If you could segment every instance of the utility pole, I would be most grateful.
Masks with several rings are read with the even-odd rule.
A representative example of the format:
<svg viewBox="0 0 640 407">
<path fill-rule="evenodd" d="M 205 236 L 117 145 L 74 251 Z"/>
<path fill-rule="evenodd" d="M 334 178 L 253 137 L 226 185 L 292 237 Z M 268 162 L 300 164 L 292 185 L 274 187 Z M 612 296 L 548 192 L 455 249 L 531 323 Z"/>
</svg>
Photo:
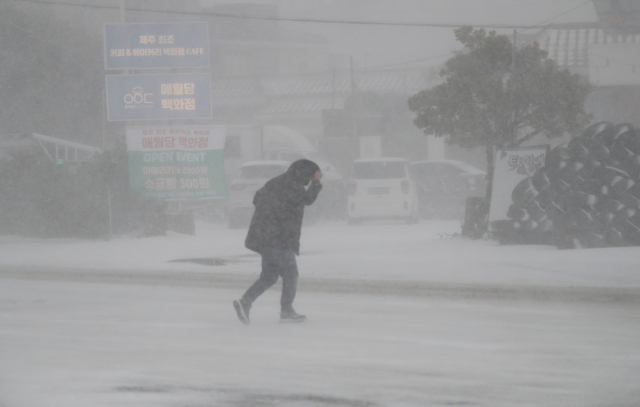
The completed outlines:
<svg viewBox="0 0 640 407">
<path fill-rule="evenodd" d="M 336 108 L 335 107 L 335 88 L 336 74 L 335 67 L 332 71 L 332 109 Z"/>
<path fill-rule="evenodd" d="M 350 57 L 350 66 L 351 84 L 351 93 L 354 93 L 356 89 L 356 86 L 354 78 L 353 60 L 353 56 L 351 54 Z"/>
<path fill-rule="evenodd" d="M 106 240 L 110 240 L 114 231 L 112 226 L 113 222 L 112 203 L 112 198 L 109 184 L 107 186 L 107 198 L 108 220 L 108 229 L 107 233 Z M 124 0 L 119 0 L 120 18 L 120 23 L 125 25 L 125 13 Z M 103 130 L 102 141 L 102 145 L 103 151 L 106 147 L 105 136 L 105 120 L 104 113 L 105 115 L 106 106 L 103 105 L 103 115 L 102 126 Z M 103 94 L 103 102 L 106 98 L 106 89 L 104 89 Z M 129 74 L 128 68 L 126 71 L 125 69 L 125 74 Z"/>
<path fill-rule="evenodd" d="M 515 88 L 516 62 L 516 58 L 517 52 L 516 43 L 517 31 L 514 29 L 513 33 L 512 48 L 511 74 L 511 89 L 510 96 L 511 100 L 512 116 L 511 121 L 512 127 L 512 145 L 515 146 L 517 138 L 517 127 L 515 121 L 515 115 L 514 94 Z"/>
</svg>

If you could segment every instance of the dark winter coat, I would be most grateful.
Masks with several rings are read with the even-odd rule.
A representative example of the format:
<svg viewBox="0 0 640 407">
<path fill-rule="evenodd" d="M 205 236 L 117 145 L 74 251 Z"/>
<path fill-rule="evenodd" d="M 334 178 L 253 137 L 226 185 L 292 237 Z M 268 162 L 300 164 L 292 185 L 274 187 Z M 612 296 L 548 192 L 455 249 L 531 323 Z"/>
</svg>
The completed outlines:
<svg viewBox="0 0 640 407">
<path fill-rule="evenodd" d="M 285 173 L 270 180 L 260 189 L 256 192 L 253 202 L 255 210 L 244 245 L 249 249 L 259 253 L 262 247 L 268 247 L 292 250 L 299 255 L 301 228 L 305 205 L 311 205 L 316 199 L 322 187 L 318 180 L 313 180 L 314 174 L 320 169 L 318 165 L 309 160 L 304 159 L 293 162 Z M 309 187 L 305 188 L 310 183 Z"/>
</svg>

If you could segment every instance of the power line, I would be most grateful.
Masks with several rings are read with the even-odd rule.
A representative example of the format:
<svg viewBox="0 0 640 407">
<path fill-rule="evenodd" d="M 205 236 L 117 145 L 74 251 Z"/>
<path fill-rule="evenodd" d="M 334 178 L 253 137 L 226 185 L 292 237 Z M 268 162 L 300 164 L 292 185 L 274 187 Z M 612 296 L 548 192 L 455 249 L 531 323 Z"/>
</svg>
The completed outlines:
<svg viewBox="0 0 640 407">
<path fill-rule="evenodd" d="M 435 28 L 456 28 L 467 25 L 484 28 L 507 29 L 536 29 L 543 28 L 543 25 L 485 24 L 459 24 L 445 23 L 411 22 L 375 21 L 355 20 L 324 19 L 293 17 L 262 16 L 242 15 L 226 13 L 202 11 L 198 12 L 159 10 L 140 8 L 125 8 L 129 11 L 168 14 L 198 16 L 204 16 L 237 19 L 279 21 L 307 23 L 337 24 L 352 25 L 387 26 Z M 119 10 L 119 7 L 113 6 L 105 6 L 73 3 L 67 2 L 58 2 L 38 0 L 11 0 L 17 2 L 76 7 L 115 10 Z M 591 1 L 590 0 L 577 7 L 547 21 L 550 21 L 576 9 Z"/>
<path fill-rule="evenodd" d="M 588 0 L 583 3 L 573 8 L 554 17 L 544 21 L 535 26 L 531 27 L 534 28 L 544 28 L 546 24 L 560 17 L 570 13 L 586 5 L 587 4 L 592 2 L 592 0 Z M 522 32 L 527 30 L 531 28 L 525 28 L 527 29 L 522 29 L 522 31 L 520 32 Z"/>
<path fill-rule="evenodd" d="M 465 25 L 469 25 L 481 28 L 489 28 L 518 29 L 523 30 L 521 32 L 532 29 L 541 29 L 550 26 L 545 24 L 586 5 L 592 1 L 588 0 L 579 5 L 554 17 L 535 25 L 486 24 L 488 25 L 468 24 L 403 22 L 368 21 L 360 20 L 343 20 L 321 19 L 287 17 L 255 16 L 213 12 L 195 12 L 147 9 L 143 8 L 126 8 L 128 11 L 197 16 L 206 16 L 223 18 L 280 21 L 310 23 L 341 24 L 382 26 L 425 27 L 434 28 L 458 28 Z M 39 0 L 10 0 L 16 2 L 31 3 L 44 5 L 76 7 L 110 10 L 120 10 L 120 6 L 106 6 L 74 3 L 68 2 L 59 2 Z M 448 53 L 423 59 L 372 67 L 368 69 L 380 69 L 411 64 L 449 56 L 455 53 Z"/>
<path fill-rule="evenodd" d="M 588 0 L 583 3 L 565 12 L 543 22 L 539 24 L 541 26 L 547 23 L 560 17 L 570 13 L 586 5 L 587 4 L 592 2 L 592 0 Z"/>
</svg>

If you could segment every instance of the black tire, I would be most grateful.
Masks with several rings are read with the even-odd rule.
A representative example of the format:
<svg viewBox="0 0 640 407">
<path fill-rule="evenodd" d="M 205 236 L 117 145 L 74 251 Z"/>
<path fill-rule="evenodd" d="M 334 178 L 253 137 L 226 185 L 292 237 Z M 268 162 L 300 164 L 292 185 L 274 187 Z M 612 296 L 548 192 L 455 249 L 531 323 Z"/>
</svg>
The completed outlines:
<svg viewBox="0 0 640 407">
<path fill-rule="evenodd" d="M 580 178 L 585 180 L 593 178 L 596 171 L 601 165 L 596 165 L 596 162 L 588 158 L 583 161 L 576 161 L 572 163 L 572 171 Z M 601 164 L 598 161 L 597 164 Z"/>
<path fill-rule="evenodd" d="M 599 217 L 597 216 L 597 212 L 590 210 L 582 208 L 576 208 L 573 212 L 576 222 L 581 229 L 590 229 L 591 225 L 595 223 Z"/>
<path fill-rule="evenodd" d="M 537 171 L 532 177 L 532 183 L 535 188 L 539 191 L 544 191 L 550 188 L 552 183 L 552 177 L 544 168 Z"/>
<path fill-rule="evenodd" d="M 527 205 L 526 209 L 532 220 L 539 222 L 541 220 L 546 218 L 547 216 L 546 211 L 540 204 L 537 200 L 533 200 Z"/>
<path fill-rule="evenodd" d="M 623 164 L 624 169 L 633 179 L 637 179 L 640 178 L 640 155 L 635 155 L 635 156 L 624 163 Z"/>
<path fill-rule="evenodd" d="M 554 228 L 555 223 L 550 219 L 546 218 L 539 221 L 539 225 L 537 229 L 538 231 L 546 233 L 551 232 Z"/>
<path fill-rule="evenodd" d="M 567 151 L 567 144 L 562 144 L 552 149 L 545 161 L 545 167 L 543 167 L 545 171 L 553 176 L 560 170 L 563 164 L 569 161 L 570 157 Z"/>
<path fill-rule="evenodd" d="M 494 229 L 494 233 L 496 238 L 501 245 L 509 245 L 520 244 L 521 240 L 520 233 L 521 230 L 520 223 L 518 222 L 506 220 L 500 220 L 492 223 Z"/>
<path fill-rule="evenodd" d="M 640 210 L 640 198 L 636 197 L 629 193 L 625 193 L 620 199 L 620 202 L 624 204 L 626 208 L 631 209 L 638 211 Z"/>
<path fill-rule="evenodd" d="M 590 149 L 586 146 L 581 137 L 577 137 L 572 139 L 567 146 L 567 151 L 573 161 L 584 161 L 590 157 L 591 153 Z"/>
<path fill-rule="evenodd" d="M 612 221 L 613 222 L 618 223 L 623 222 L 630 219 L 634 217 L 638 212 L 637 210 L 625 208 L 620 211 L 616 213 Z"/>
<path fill-rule="evenodd" d="M 633 245 L 635 246 L 640 245 L 640 217 L 635 217 L 626 221 L 621 225 L 623 237 L 626 244 Z"/>
<path fill-rule="evenodd" d="M 639 182 L 631 188 L 625 193 L 638 199 L 640 199 L 640 182 Z"/>
<path fill-rule="evenodd" d="M 621 197 L 630 189 L 636 184 L 631 178 L 620 175 L 620 176 L 615 177 L 610 181 L 609 186 L 612 190 L 612 194 L 615 196 Z"/>
<path fill-rule="evenodd" d="M 591 208 L 595 207 L 598 203 L 598 196 L 594 194 L 590 194 L 582 191 L 572 191 L 570 194 L 570 198 L 571 206 L 578 208 L 578 207 L 583 208 Z"/>
<path fill-rule="evenodd" d="M 601 204 L 600 208 L 603 213 L 611 213 L 615 216 L 616 214 L 624 209 L 626 209 L 626 206 L 621 201 L 614 199 L 607 199 Z"/>
<path fill-rule="evenodd" d="M 599 232 L 587 231 L 585 232 L 579 233 L 573 236 L 574 242 L 577 241 L 578 248 L 600 248 L 608 246 L 606 234 Z"/>
<path fill-rule="evenodd" d="M 512 201 L 514 205 L 524 208 L 530 202 L 537 196 L 539 195 L 539 191 L 535 188 L 532 181 L 532 177 L 528 177 L 516 185 L 512 193 Z"/>
<path fill-rule="evenodd" d="M 592 149 L 592 154 L 590 157 L 590 159 L 596 160 L 601 163 L 608 163 L 611 159 L 611 153 L 610 149 L 606 146 L 602 144 L 603 145 L 599 145 Z"/>
<path fill-rule="evenodd" d="M 633 125 L 626 123 L 616 125 L 613 134 L 611 141 L 611 145 L 616 144 L 621 144 L 627 149 L 631 151 L 635 154 L 639 154 L 640 152 L 634 151 L 639 147 L 638 142 L 639 141 L 638 136 L 637 129 Z"/>
<path fill-rule="evenodd" d="M 556 222 L 561 222 L 564 217 L 568 215 L 568 209 L 566 205 L 559 199 L 551 202 L 547 208 L 546 213 L 548 217 Z"/>
<path fill-rule="evenodd" d="M 600 193 L 607 196 L 616 198 L 618 194 L 619 188 L 614 189 L 613 186 L 620 181 L 625 178 L 629 178 L 629 175 L 624 171 L 618 168 L 606 166 L 596 172 L 594 180 L 599 184 L 600 188 Z"/>
<path fill-rule="evenodd" d="M 513 204 L 508 208 L 507 215 L 512 220 L 521 222 L 522 221 L 526 221 L 530 219 L 530 215 L 526 209 L 514 204 Z"/>
<path fill-rule="evenodd" d="M 590 126 L 584 130 L 580 137 L 582 141 L 590 147 L 600 145 L 609 145 L 615 135 L 615 131 L 616 127 L 610 122 L 603 121 L 594 124 Z"/>
<path fill-rule="evenodd" d="M 616 226 L 616 227 L 609 227 L 605 233 L 605 238 L 608 245 L 612 247 L 622 247 L 628 245 L 624 238 L 622 231 L 622 229 Z"/>
<path fill-rule="evenodd" d="M 552 238 L 554 243 L 559 250 L 576 249 L 576 243 L 571 235 L 560 229 L 556 228 L 552 234 Z"/>
<path fill-rule="evenodd" d="M 576 172 L 576 166 L 572 163 L 568 163 L 558 171 L 556 175 L 556 184 L 558 180 L 563 181 L 563 185 L 566 185 L 570 189 L 574 187 L 581 180 L 579 176 Z"/>
<path fill-rule="evenodd" d="M 580 191 L 592 195 L 596 195 L 600 194 L 602 186 L 598 180 L 594 179 L 587 179 L 582 182 L 575 187 Z"/>
<path fill-rule="evenodd" d="M 610 151 L 611 149 L 611 157 L 621 162 L 625 162 L 633 158 L 637 154 L 632 151 L 625 145 L 624 141 L 620 139 L 621 140 L 615 140 L 611 146 Z"/>
</svg>

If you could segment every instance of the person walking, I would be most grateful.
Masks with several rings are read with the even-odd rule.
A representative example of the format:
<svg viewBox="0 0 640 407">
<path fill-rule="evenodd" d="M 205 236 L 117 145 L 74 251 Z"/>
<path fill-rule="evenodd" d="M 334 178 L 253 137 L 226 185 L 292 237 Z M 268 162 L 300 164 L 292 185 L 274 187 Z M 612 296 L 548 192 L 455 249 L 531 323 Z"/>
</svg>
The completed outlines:
<svg viewBox="0 0 640 407">
<path fill-rule="evenodd" d="M 240 321 L 246 324 L 250 323 L 249 315 L 253 302 L 281 277 L 283 281 L 281 304 L 280 322 L 304 322 L 307 317 L 296 313 L 292 305 L 296 294 L 298 275 L 298 271 L 295 256 L 299 254 L 301 229 L 305 206 L 313 204 L 322 188 L 320 181 L 323 175 L 318 165 L 311 160 L 302 159 L 292 163 L 285 173 L 269 180 L 263 187 L 256 192 L 253 202 L 255 209 L 245 241 L 247 248 L 260 254 L 262 259 L 262 269 L 259 279 L 253 283 L 240 299 L 232 302 Z"/>
</svg>

